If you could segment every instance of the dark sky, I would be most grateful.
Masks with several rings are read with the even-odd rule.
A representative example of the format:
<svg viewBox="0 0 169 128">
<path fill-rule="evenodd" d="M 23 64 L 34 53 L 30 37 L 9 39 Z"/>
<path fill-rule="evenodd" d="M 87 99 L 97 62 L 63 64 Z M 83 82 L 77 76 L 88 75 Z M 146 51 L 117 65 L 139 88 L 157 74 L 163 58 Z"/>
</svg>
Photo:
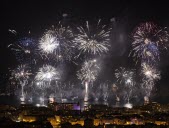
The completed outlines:
<svg viewBox="0 0 169 128">
<path fill-rule="evenodd" d="M 157 2 L 156 0 L 147 2 L 149 0 L 143 0 L 139 1 L 133 0 L 134 1 L 120 0 L 114 0 L 108 2 L 104 0 L 92 0 L 88 1 L 84 0 L 45 0 L 45 2 L 39 1 L 28 1 L 24 0 L 20 1 L 5 0 L 1 1 L 0 8 L 1 12 L 0 37 L 0 59 L 1 57 L 0 66 L 0 73 L 2 74 L 7 73 L 9 67 L 16 65 L 16 61 L 13 55 L 7 47 L 8 44 L 12 43 L 15 37 L 8 32 L 8 29 L 13 29 L 17 31 L 21 36 L 26 34 L 30 30 L 33 35 L 37 35 L 39 36 L 43 33 L 45 29 L 49 28 L 52 24 L 56 23 L 60 20 L 63 19 L 62 14 L 64 13 L 68 14 L 67 20 L 74 24 L 81 24 L 87 20 L 92 21 L 101 18 L 106 24 L 111 18 L 115 17 L 116 21 L 116 25 L 114 30 L 117 36 L 112 44 L 111 55 L 104 58 L 105 60 L 103 64 L 104 70 L 102 74 L 108 74 L 106 75 L 101 75 L 102 79 L 105 80 L 107 79 L 110 80 L 112 79 L 113 68 L 112 67 L 116 68 L 120 65 L 121 66 L 133 66 L 132 62 L 132 58 L 128 58 L 129 49 L 131 43 L 130 34 L 135 26 L 142 22 L 147 21 L 153 21 L 163 26 L 169 26 L 169 7 L 168 3 L 161 0 Z M 157 101 L 162 98 L 162 102 L 169 102 L 168 97 L 169 99 L 169 85 L 168 87 L 169 79 L 168 81 L 169 62 L 168 58 L 169 56 L 168 52 L 163 51 L 161 55 L 162 56 L 160 61 L 159 66 L 162 72 L 162 81 L 161 79 L 157 86 L 158 90 L 156 97 Z M 71 74 L 71 71 L 68 72 Z"/>
</svg>

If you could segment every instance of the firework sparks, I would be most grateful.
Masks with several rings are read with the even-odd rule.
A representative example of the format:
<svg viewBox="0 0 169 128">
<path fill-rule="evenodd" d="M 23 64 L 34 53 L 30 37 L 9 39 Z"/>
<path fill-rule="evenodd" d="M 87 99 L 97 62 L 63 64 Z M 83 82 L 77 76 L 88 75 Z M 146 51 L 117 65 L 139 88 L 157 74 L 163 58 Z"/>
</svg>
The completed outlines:
<svg viewBox="0 0 169 128">
<path fill-rule="evenodd" d="M 55 37 L 51 34 L 48 33 L 50 32 L 47 33 L 41 38 L 39 46 L 39 49 L 43 50 L 43 52 L 49 54 L 49 53 L 53 53 L 55 49 L 59 46 L 59 43 L 56 37 Z"/>
<path fill-rule="evenodd" d="M 148 98 L 149 98 L 154 87 L 155 83 L 153 80 L 147 79 L 143 79 L 142 82 L 141 86 L 148 100 Z"/>
<path fill-rule="evenodd" d="M 160 73 L 157 69 L 152 66 L 149 65 L 145 63 L 143 63 L 142 66 L 142 74 L 144 74 L 144 75 L 146 78 L 147 79 L 155 81 L 153 80 L 158 80 L 162 77 L 160 77 Z"/>
<path fill-rule="evenodd" d="M 17 35 L 17 34 L 16 30 L 10 29 L 7 30 L 15 35 Z"/>
<path fill-rule="evenodd" d="M 109 85 L 106 83 L 104 83 L 101 85 L 103 94 L 102 96 L 104 101 L 106 102 L 108 100 L 109 96 Z"/>
<path fill-rule="evenodd" d="M 16 43 L 8 45 L 8 49 L 9 48 L 13 51 L 14 51 L 15 56 L 16 54 L 16 59 L 21 63 L 34 63 L 36 62 L 36 58 L 35 60 L 37 53 L 37 46 L 36 42 L 37 43 L 35 39 L 26 37 L 24 38 L 19 39 Z"/>
<path fill-rule="evenodd" d="M 88 60 L 90 61 L 86 61 L 83 65 L 81 70 L 77 72 L 78 79 L 79 79 L 83 82 L 87 81 L 88 82 L 94 82 L 96 79 L 98 75 L 99 68 L 96 62 L 96 60 Z"/>
<path fill-rule="evenodd" d="M 163 29 L 154 24 L 155 23 L 149 22 L 145 22 L 147 23 L 143 23 L 138 26 L 133 33 L 133 37 L 134 41 L 132 44 L 133 49 L 132 52 L 134 53 L 133 56 L 135 58 L 140 58 L 144 60 L 145 61 L 149 62 L 156 61 L 156 59 L 159 59 L 159 46 L 162 47 L 166 48 L 165 42 L 169 41 L 168 40 L 168 36 L 169 36 L 166 30 L 166 28 Z"/>
<path fill-rule="evenodd" d="M 129 109 L 130 109 L 134 106 L 132 104 L 128 103 L 123 106 L 125 107 Z"/>
<path fill-rule="evenodd" d="M 57 68 L 55 68 L 50 65 L 44 65 L 43 67 L 39 68 L 39 72 L 38 70 L 36 77 L 35 75 L 35 80 L 38 81 L 46 81 L 46 82 L 54 80 L 59 80 L 60 78 L 60 73 L 55 69 Z"/>
<path fill-rule="evenodd" d="M 71 27 L 64 27 L 59 23 L 57 27 L 55 27 L 53 26 L 51 30 L 48 30 L 40 40 L 39 46 L 38 46 L 41 52 L 42 53 L 46 56 L 49 55 L 53 55 L 53 56 L 57 61 L 70 60 L 71 60 L 73 54 L 73 48 L 72 44 L 74 37 L 73 33 L 70 28 Z"/>
<path fill-rule="evenodd" d="M 88 101 L 88 96 L 89 92 L 88 88 L 89 90 L 89 85 L 90 81 L 92 84 L 96 79 L 98 75 L 99 68 L 97 64 L 95 63 L 97 62 L 94 58 L 94 60 L 85 61 L 85 62 L 82 67 L 81 70 L 77 72 L 77 76 L 79 80 L 80 79 L 82 82 L 83 83 L 85 84 L 85 94 L 84 101 Z"/>
<path fill-rule="evenodd" d="M 126 70 L 125 68 L 121 67 L 120 68 L 115 70 L 115 77 L 116 77 L 118 82 L 120 82 L 120 83 L 125 85 L 125 89 L 124 87 L 122 88 L 126 90 L 125 91 L 124 99 L 127 100 L 128 104 L 130 100 L 134 93 L 135 86 L 134 77 L 135 75 L 134 70 Z"/>
<path fill-rule="evenodd" d="M 55 80 L 59 80 L 60 78 L 60 73 L 57 71 L 58 70 L 50 65 L 44 65 L 43 67 L 39 68 L 39 70 L 36 75 L 35 77 L 36 85 L 37 86 L 42 89 L 44 89 L 48 87 L 50 87 L 51 81 Z"/>
<path fill-rule="evenodd" d="M 28 65 L 20 65 L 15 69 L 17 70 L 13 70 L 12 73 L 12 77 L 18 81 L 19 81 L 19 83 L 21 86 L 21 98 L 20 96 L 21 102 L 22 102 L 26 101 L 25 100 L 24 88 L 26 84 L 27 86 L 28 82 L 28 78 L 29 79 L 31 74 L 32 74 L 30 71 L 30 69 Z"/>
<path fill-rule="evenodd" d="M 79 51 L 80 49 L 80 54 L 83 53 L 87 53 L 96 55 L 97 54 L 101 55 L 102 53 L 106 53 L 110 50 L 107 48 L 111 46 L 109 45 L 110 39 L 109 40 L 111 29 L 112 28 L 108 29 L 107 29 L 106 25 L 100 25 L 100 21 L 102 20 L 99 20 L 96 27 L 92 26 L 91 28 L 89 25 L 87 20 L 86 25 L 86 27 L 85 28 L 81 27 L 78 27 L 79 33 L 75 39 L 75 46 Z"/>
<path fill-rule="evenodd" d="M 12 73 L 12 77 L 13 77 L 17 80 L 21 81 L 29 79 L 29 78 L 32 73 L 31 74 L 29 66 L 25 65 L 20 65 L 15 69 L 17 70 L 13 70 Z"/>
<path fill-rule="evenodd" d="M 127 84 L 131 84 L 133 82 L 134 72 L 135 71 L 131 70 L 129 71 L 122 67 L 120 67 L 120 68 L 115 70 L 115 77 L 116 77 L 118 82 L 123 83 L 125 83 L 127 86 Z"/>
<path fill-rule="evenodd" d="M 145 96 L 147 100 L 150 96 L 155 84 L 155 81 L 159 80 L 161 78 L 160 73 L 156 68 L 152 66 L 145 63 L 144 63 L 140 66 L 142 66 L 142 73 L 144 76 L 142 80 L 142 87 L 146 95 L 147 96 Z"/>
</svg>

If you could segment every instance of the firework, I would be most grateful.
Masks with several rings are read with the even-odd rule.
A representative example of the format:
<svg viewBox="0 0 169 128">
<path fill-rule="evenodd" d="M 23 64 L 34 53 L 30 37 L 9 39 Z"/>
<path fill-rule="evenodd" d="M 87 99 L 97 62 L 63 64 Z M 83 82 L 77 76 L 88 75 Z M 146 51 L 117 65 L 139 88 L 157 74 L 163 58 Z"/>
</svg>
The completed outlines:
<svg viewBox="0 0 169 128">
<path fill-rule="evenodd" d="M 143 63 L 142 66 L 142 74 L 144 75 L 142 80 L 142 84 L 141 84 L 144 91 L 146 95 L 146 99 L 148 99 L 150 96 L 155 84 L 155 82 L 161 78 L 160 73 L 160 71 L 159 71 L 154 67 L 145 63 Z"/>
<path fill-rule="evenodd" d="M 19 65 L 16 69 L 12 71 L 12 77 L 18 81 L 19 81 L 19 83 L 21 86 L 21 98 L 20 96 L 21 102 L 24 102 L 25 100 L 24 88 L 26 84 L 27 86 L 28 82 L 28 78 L 29 79 L 31 74 L 32 74 L 30 71 L 30 69 L 28 65 Z"/>
<path fill-rule="evenodd" d="M 112 28 L 107 28 L 106 25 L 101 25 L 100 22 L 102 20 L 99 20 L 96 27 L 94 26 L 90 27 L 87 20 L 86 25 L 86 27 L 78 27 L 79 34 L 77 36 L 74 41 L 75 42 L 74 44 L 76 48 L 80 51 L 80 52 L 79 56 L 82 53 L 87 53 L 97 55 L 101 55 L 103 53 L 107 53 L 109 50 L 110 44 L 109 46 L 110 38 L 109 40 L 111 29 Z"/>
<path fill-rule="evenodd" d="M 139 25 L 134 31 L 132 35 L 133 37 L 134 42 L 132 43 L 133 51 L 132 49 L 133 55 L 133 57 L 140 58 L 144 60 L 142 61 L 153 62 L 151 61 L 156 61 L 156 59 L 159 59 L 159 46 L 162 47 L 166 48 L 166 44 L 165 44 L 168 40 L 168 35 L 169 37 L 167 30 L 166 32 L 166 28 L 162 29 L 163 28 L 159 27 L 155 24 L 151 22 L 147 22 Z"/>
<path fill-rule="evenodd" d="M 97 86 L 94 87 L 92 93 L 93 91 L 92 95 L 93 95 L 95 101 L 97 101 L 102 97 L 101 92 L 101 85 Z"/>
<path fill-rule="evenodd" d="M 56 68 L 55 68 L 50 65 L 44 65 L 43 67 L 39 68 L 39 69 L 35 77 L 36 84 L 38 87 L 43 89 L 49 87 L 52 80 L 53 82 L 53 80 L 58 81 L 60 78 L 60 73 L 58 72 Z"/>
<path fill-rule="evenodd" d="M 8 29 L 8 31 L 15 35 L 17 35 L 17 34 L 16 30 Z"/>
<path fill-rule="evenodd" d="M 39 71 L 38 71 L 36 76 L 35 77 L 36 80 L 39 81 L 46 81 L 59 80 L 60 79 L 60 75 L 58 71 L 55 69 L 57 68 L 55 68 L 50 65 L 44 65 L 43 67 L 39 68 Z"/>
<path fill-rule="evenodd" d="M 130 109 L 134 106 L 130 103 L 128 103 L 123 106 L 127 108 Z"/>
<path fill-rule="evenodd" d="M 80 79 L 82 82 L 83 83 L 85 84 L 85 95 L 84 100 L 87 101 L 88 101 L 88 97 L 89 91 L 88 92 L 89 87 L 89 83 L 93 83 L 96 79 L 98 75 L 99 68 L 96 62 L 97 62 L 95 59 L 93 60 L 85 61 L 80 71 L 77 72 L 77 76 L 79 80 Z"/>
<path fill-rule="evenodd" d="M 13 51 L 14 51 L 15 56 L 16 54 L 16 59 L 21 63 L 27 63 L 31 64 L 29 63 L 33 64 L 36 63 L 36 57 L 38 53 L 37 50 L 37 43 L 35 39 L 27 37 L 23 37 L 25 38 L 22 38 L 17 41 L 16 42 L 16 43 L 8 45 L 8 49 L 9 48 Z"/>
<path fill-rule="evenodd" d="M 149 99 L 151 95 L 152 91 L 154 88 L 155 84 L 155 80 L 146 78 L 145 76 L 145 78 L 143 77 L 142 81 L 141 86 L 143 90 L 144 100 L 145 102 L 149 102 Z"/>
<path fill-rule="evenodd" d="M 121 85 L 122 84 L 126 87 L 123 87 L 124 91 L 124 99 L 127 100 L 128 104 L 130 100 L 134 93 L 135 87 L 134 77 L 135 75 L 134 70 L 126 70 L 125 68 L 121 67 L 120 68 L 115 70 L 115 78 L 116 76 L 118 83 L 119 81 Z"/>
<path fill-rule="evenodd" d="M 157 69 L 152 66 L 149 65 L 145 63 L 143 63 L 142 66 L 142 74 L 145 74 L 143 75 L 147 78 L 146 79 L 154 81 L 154 80 L 158 80 L 162 77 L 160 77 L 160 73 Z"/>
<path fill-rule="evenodd" d="M 65 98 L 70 100 L 71 98 L 74 94 L 73 93 L 76 89 L 75 90 L 74 84 L 70 83 L 71 82 L 65 83 L 57 82 L 56 85 L 53 86 L 53 91 L 55 98 L 59 99 L 58 98 L 60 99 L 58 100 L 62 100 L 62 98 Z"/>
<path fill-rule="evenodd" d="M 42 37 L 39 42 L 40 42 L 38 47 L 41 52 L 42 53 L 46 56 L 51 55 L 58 61 L 69 60 L 71 60 L 73 53 L 74 55 L 73 51 L 74 47 L 72 45 L 72 41 L 73 43 L 74 36 L 70 28 L 71 27 L 64 27 L 59 23 L 55 28 L 53 25 L 52 29 L 47 31 Z"/>
<path fill-rule="evenodd" d="M 19 65 L 16 69 L 12 71 L 12 77 L 16 79 L 16 80 L 23 81 L 29 79 L 29 78 L 32 73 L 30 71 L 30 67 L 27 65 Z"/>
<path fill-rule="evenodd" d="M 149 98 L 154 87 L 155 83 L 153 80 L 145 79 L 143 79 L 142 82 L 141 86 L 148 100 L 148 98 Z"/>
<path fill-rule="evenodd" d="M 53 53 L 55 49 L 59 46 L 59 43 L 57 39 L 54 35 L 50 34 L 50 32 L 48 32 L 41 38 L 39 46 L 39 49 L 42 49 L 44 53 L 50 54 L 48 53 Z"/>
<path fill-rule="evenodd" d="M 109 97 L 109 88 L 108 84 L 104 83 L 105 84 L 102 84 L 103 98 L 104 101 L 107 101 Z"/>
<path fill-rule="evenodd" d="M 125 83 L 126 85 L 130 84 L 131 86 L 133 82 L 134 72 L 133 70 L 126 70 L 125 68 L 121 67 L 120 68 L 115 70 L 115 77 L 116 77 L 118 82 L 123 83 Z"/>
<path fill-rule="evenodd" d="M 88 60 L 90 61 L 85 61 L 80 71 L 77 72 L 78 79 L 79 79 L 83 82 L 87 81 L 88 82 L 94 82 L 96 79 L 98 75 L 99 68 L 96 62 L 96 60 Z"/>
</svg>

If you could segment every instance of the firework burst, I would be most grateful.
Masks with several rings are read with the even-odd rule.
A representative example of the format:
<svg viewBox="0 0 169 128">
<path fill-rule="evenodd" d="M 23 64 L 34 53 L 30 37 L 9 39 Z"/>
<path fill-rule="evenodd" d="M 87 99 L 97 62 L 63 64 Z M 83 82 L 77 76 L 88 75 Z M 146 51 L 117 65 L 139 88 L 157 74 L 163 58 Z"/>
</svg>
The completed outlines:
<svg viewBox="0 0 169 128">
<path fill-rule="evenodd" d="M 134 59 L 135 58 L 139 58 L 144 59 L 142 60 L 148 62 L 157 61 L 155 60 L 159 59 L 159 48 L 162 47 L 166 48 L 166 44 L 165 44 L 168 40 L 169 35 L 165 27 L 164 29 L 151 22 L 147 22 L 139 25 L 134 31 L 132 35 L 134 42 L 132 44 L 133 50 L 132 50 Z"/>
<path fill-rule="evenodd" d="M 57 68 L 52 67 L 54 66 L 48 65 L 44 65 L 43 67 L 39 68 L 39 71 L 38 71 L 36 76 L 35 77 L 36 80 L 41 81 L 45 81 L 58 80 L 60 78 L 60 74 L 59 73 L 56 69 Z"/>
<path fill-rule="evenodd" d="M 97 78 L 99 69 L 100 69 L 98 65 L 97 64 L 96 60 L 88 60 L 90 61 L 85 61 L 80 71 L 77 72 L 77 75 L 78 79 L 79 79 L 83 82 L 87 81 L 88 82 L 94 82 L 96 79 Z"/>
<path fill-rule="evenodd" d="M 146 95 L 146 100 L 148 99 L 149 101 L 149 98 L 154 87 L 156 81 L 160 79 L 161 78 L 160 73 L 160 71 L 159 71 L 154 67 L 145 63 L 144 63 L 140 66 L 142 66 L 142 74 L 144 75 L 142 80 L 142 84 L 141 84 L 144 91 Z"/>
<path fill-rule="evenodd" d="M 16 69 L 12 71 L 12 77 L 16 79 L 16 80 L 23 81 L 29 79 L 29 78 L 32 73 L 30 71 L 30 67 L 27 65 L 19 65 Z"/>
<path fill-rule="evenodd" d="M 134 70 L 127 70 L 123 67 L 119 67 L 121 68 L 115 70 L 115 77 L 116 77 L 118 82 L 122 83 L 129 84 L 133 83 L 134 74 Z"/>
<path fill-rule="evenodd" d="M 155 68 L 154 67 L 149 65 L 145 63 L 143 63 L 142 66 L 142 75 L 143 73 L 147 80 L 148 79 L 152 81 L 157 80 L 158 80 L 162 77 L 160 77 L 160 72 Z"/>
<path fill-rule="evenodd" d="M 57 71 L 58 70 L 50 65 L 44 65 L 43 67 L 39 68 L 39 69 L 35 77 L 36 85 L 40 88 L 45 88 L 50 86 L 50 82 L 54 80 L 59 80 L 60 78 L 60 73 Z"/>
<path fill-rule="evenodd" d="M 97 66 L 97 62 L 94 58 L 94 60 L 85 61 L 83 65 L 82 66 L 81 70 L 77 72 L 77 76 L 79 80 L 80 79 L 81 80 L 84 85 L 85 83 L 85 94 L 84 101 L 88 101 L 89 93 L 89 83 L 90 83 L 94 84 L 93 83 L 96 79 L 97 78 L 99 69 L 100 69 L 98 65 Z"/>
<path fill-rule="evenodd" d="M 40 40 L 39 48 L 42 52 L 47 54 L 52 53 L 53 53 L 55 49 L 59 46 L 59 43 L 57 39 L 54 35 L 53 33 L 52 35 L 52 31 L 48 31 Z"/>
<path fill-rule="evenodd" d="M 135 75 L 134 70 L 126 70 L 125 68 L 121 67 L 120 68 L 115 70 L 115 76 L 117 79 L 117 80 L 119 83 L 124 85 L 125 86 L 121 89 L 124 89 L 124 100 L 127 100 L 128 104 L 131 98 L 134 94 L 135 86 L 134 77 Z"/>
<path fill-rule="evenodd" d="M 79 34 L 77 36 L 74 41 L 75 42 L 74 44 L 76 48 L 80 51 L 80 55 L 82 53 L 87 53 L 97 55 L 101 55 L 103 53 L 107 53 L 109 50 L 110 44 L 109 46 L 110 38 L 109 40 L 111 29 L 112 28 L 107 28 L 106 25 L 101 25 L 100 22 L 102 20 L 99 20 L 96 27 L 94 26 L 90 27 L 87 20 L 86 25 L 86 27 L 78 27 Z"/>
<path fill-rule="evenodd" d="M 58 61 L 69 60 L 71 60 L 74 53 L 73 52 L 74 47 L 72 45 L 73 39 L 74 41 L 74 36 L 72 31 L 68 25 L 68 27 L 64 27 L 59 23 L 57 26 L 57 27 L 52 26 L 52 29 L 47 31 L 42 37 L 40 40 L 39 46 L 38 46 L 42 54 L 46 56 L 51 55 Z"/>
<path fill-rule="evenodd" d="M 143 79 L 142 82 L 141 86 L 147 98 L 149 98 L 154 87 L 155 83 L 155 81 L 147 79 Z"/>
<path fill-rule="evenodd" d="M 28 79 L 29 79 L 31 74 L 32 74 L 30 71 L 30 69 L 28 65 L 19 65 L 16 69 L 12 71 L 12 78 L 13 78 L 18 81 L 21 87 L 21 97 L 20 98 L 21 102 L 24 102 L 25 101 L 25 97 L 24 88 L 28 83 Z"/>
<path fill-rule="evenodd" d="M 17 42 L 13 44 L 9 44 L 8 47 L 9 48 L 13 51 L 14 51 L 15 56 L 16 54 L 16 59 L 21 63 L 30 63 L 28 64 L 32 63 L 30 64 L 36 63 L 36 57 L 38 53 L 37 50 L 37 43 L 35 39 L 27 37 L 23 37 L 25 38 L 22 38 L 17 41 L 15 41 Z"/>
</svg>

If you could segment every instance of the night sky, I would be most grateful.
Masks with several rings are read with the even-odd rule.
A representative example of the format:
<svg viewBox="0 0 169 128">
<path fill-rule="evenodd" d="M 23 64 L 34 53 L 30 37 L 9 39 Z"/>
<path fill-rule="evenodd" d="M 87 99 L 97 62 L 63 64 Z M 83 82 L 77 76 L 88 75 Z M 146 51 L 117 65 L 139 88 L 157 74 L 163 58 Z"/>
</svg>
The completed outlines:
<svg viewBox="0 0 169 128">
<path fill-rule="evenodd" d="M 101 81 L 107 81 L 115 82 L 114 77 L 114 70 L 120 66 L 131 68 L 140 68 L 133 61 L 133 57 L 127 57 L 131 49 L 131 32 L 139 23 L 147 21 L 152 21 L 164 27 L 165 26 L 169 27 L 169 5 L 161 0 L 158 2 L 155 0 L 152 2 L 148 2 L 143 0 L 139 2 L 135 0 L 131 1 L 123 0 L 113 0 L 112 2 L 108 2 L 104 0 L 99 2 L 92 0 L 88 1 L 84 0 L 60 0 L 60 2 L 57 0 L 46 0 L 46 2 L 25 1 L 25 0 L 15 2 L 11 0 L 4 0 L 0 5 L 1 15 L 0 34 L 0 59 L 1 57 L 0 66 L 0 78 L 1 76 L 0 88 L 4 88 L 6 85 L 6 78 L 5 74 L 9 74 L 7 69 L 10 67 L 14 68 L 17 64 L 15 57 L 9 49 L 7 48 L 8 44 L 13 43 L 17 38 L 7 30 L 12 29 L 16 30 L 20 37 L 27 35 L 30 30 L 32 36 L 41 37 L 45 30 L 50 28 L 54 24 L 61 20 L 63 20 L 73 26 L 80 25 L 84 24 L 86 20 L 91 21 L 96 21 L 101 18 L 104 23 L 109 25 L 113 25 L 113 32 L 110 51 L 108 55 L 102 57 L 102 71 L 98 79 Z M 162 78 L 156 85 L 157 90 L 153 92 L 154 96 L 153 100 L 163 103 L 168 103 L 169 101 L 169 60 L 169 51 L 161 51 L 161 59 L 159 63 L 159 67 L 161 71 Z M 78 67 L 68 64 L 65 69 L 66 71 L 64 80 L 74 80 L 75 73 Z M 113 18 L 115 18 L 115 22 L 114 24 L 109 21 Z M 62 14 L 69 14 L 64 20 Z"/>
</svg>

